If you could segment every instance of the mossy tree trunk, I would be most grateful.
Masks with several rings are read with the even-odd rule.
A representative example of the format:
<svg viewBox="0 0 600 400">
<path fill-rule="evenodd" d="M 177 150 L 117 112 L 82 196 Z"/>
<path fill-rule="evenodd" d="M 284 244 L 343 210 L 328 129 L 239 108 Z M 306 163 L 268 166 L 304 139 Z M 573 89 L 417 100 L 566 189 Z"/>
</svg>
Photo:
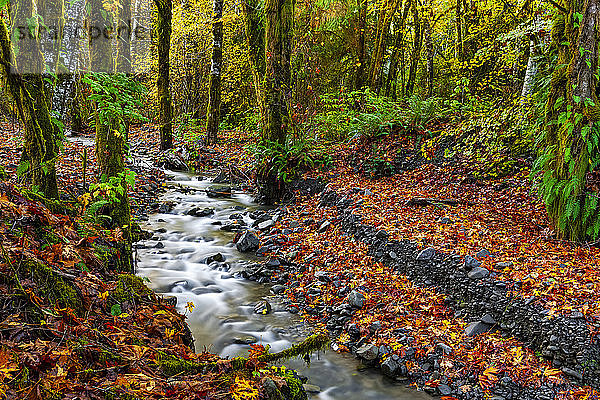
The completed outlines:
<svg viewBox="0 0 600 400">
<path fill-rule="evenodd" d="M 294 0 L 266 0 L 265 5 L 265 14 L 266 18 L 265 31 L 265 62 L 264 94 L 263 98 L 266 114 L 265 128 L 263 134 L 264 139 L 284 145 L 290 124 L 289 112 L 287 102 L 291 92 L 291 71 L 290 67 L 293 30 L 293 18 Z"/>
<path fill-rule="evenodd" d="M 432 37 L 432 28 L 428 17 L 423 19 L 424 36 L 427 64 L 426 62 L 427 82 L 427 96 L 430 97 L 433 95 L 434 73 L 434 55 L 435 55 Z"/>
<path fill-rule="evenodd" d="M 455 25 L 456 35 L 455 54 L 458 62 L 464 62 L 464 53 L 462 29 L 462 21 L 463 15 L 462 4 L 463 0 L 456 0 L 456 16 Z"/>
<path fill-rule="evenodd" d="M 401 64 L 401 68 L 403 69 L 403 63 L 400 63 L 399 56 L 403 58 L 405 21 L 412 5 L 412 0 L 406 0 L 404 3 L 402 14 L 401 14 L 399 23 L 395 24 L 394 28 L 395 32 L 395 39 L 390 60 L 390 64 L 385 91 L 385 95 L 389 96 L 391 92 L 393 99 L 396 99 L 397 89 L 398 66 Z M 401 88 L 404 87 L 402 83 Z"/>
<path fill-rule="evenodd" d="M 109 181 L 111 177 L 117 177 L 125 172 L 124 153 L 126 146 L 125 132 L 120 131 L 118 127 L 101 117 L 101 111 L 98 104 L 94 104 L 95 109 L 96 155 L 98 165 L 99 181 Z M 89 12 L 88 19 L 90 30 L 100 33 L 96 38 L 90 35 L 89 40 L 90 63 L 92 74 L 99 73 L 113 73 L 113 63 L 111 42 L 102 32 L 111 28 L 108 24 L 112 19 L 109 12 L 103 8 L 102 0 L 89 0 L 88 5 Z M 126 185 L 124 182 L 125 188 L 124 193 L 116 195 L 118 201 L 106 210 L 106 215 L 111 216 L 111 226 L 120 228 L 123 233 L 122 247 L 120 252 L 121 258 L 118 263 L 120 270 L 128 272 L 133 271 L 131 228 L 131 214 Z"/>
<path fill-rule="evenodd" d="M 242 3 L 245 21 L 245 34 L 253 77 L 255 93 L 255 99 L 259 109 L 261 119 L 264 119 L 263 99 L 262 95 L 263 87 L 263 80 L 265 72 L 265 28 L 263 19 L 264 11 L 259 0 L 247 0 Z"/>
<path fill-rule="evenodd" d="M 359 0 L 358 5 L 359 9 L 358 13 L 357 34 L 358 35 L 356 52 L 357 56 L 357 67 L 353 85 L 355 90 L 361 90 L 365 83 L 365 78 L 367 58 L 366 47 L 367 25 L 367 16 L 368 0 Z"/>
<path fill-rule="evenodd" d="M 210 76 L 209 83 L 209 96 L 207 112 L 207 123 L 206 127 L 207 133 L 207 141 L 210 143 L 216 143 L 217 139 L 217 134 L 220 122 L 221 92 L 221 78 L 223 63 L 223 0 L 213 0 L 213 27 L 212 25 L 213 41 Z"/>
<path fill-rule="evenodd" d="M 119 13 L 117 21 L 117 48 L 116 71 L 122 73 L 131 73 L 131 38 L 132 32 L 131 9 L 131 0 L 120 0 L 120 4 Z"/>
<path fill-rule="evenodd" d="M 418 5 L 415 3 L 412 8 L 413 12 L 413 35 L 413 43 L 411 56 L 409 69 L 409 73 L 407 82 L 405 90 L 405 94 L 409 96 L 413 95 L 416 78 L 416 75 L 418 66 L 420 59 L 422 43 L 422 36 L 420 18 L 419 14 Z"/>
<path fill-rule="evenodd" d="M 284 151 L 288 132 L 291 122 L 287 103 L 291 97 L 291 57 L 293 30 L 294 0 L 266 0 L 265 5 L 265 68 L 263 101 L 265 114 L 265 121 L 263 129 L 263 141 L 269 146 L 276 146 L 280 151 Z M 258 176 L 262 199 L 266 203 L 273 203 L 279 200 L 283 194 L 284 188 L 284 182 L 274 170 L 274 166 L 269 165 L 270 161 L 266 160 L 267 165 L 262 176 Z"/>
<path fill-rule="evenodd" d="M 600 107 L 596 93 L 598 85 L 596 73 L 598 66 L 598 30 L 600 14 L 598 0 L 563 0 L 561 4 L 565 11 L 557 13 L 552 30 L 552 49 L 557 58 L 551 81 L 546 108 L 546 124 L 545 139 L 538 160 L 538 165 L 543 173 L 540 192 L 545 201 L 549 216 L 554 223 L 560 236 L 572 240 L 597 239 L 599 235 L 600 221 L 598 213 L 598 194 L 592 183 L 597 180 L 598 171 L 592 163 L 598 160 L 599 147 L 592 137 L 597 141 L 599 135 Z"/>
<path fill-rule="evenodd" d="M 2 19 L 0 23 L 0 31 L 1 63 L 9 93 L 14 100 L 19 116 L 24 128 L 24 149 L 22 161 L 28 163 L 27 174 L 33 184 L 45 197 L 53 199 L 59 198 L 56 178 L 55 161 L 58 153 L 57 138 L 57 126 L 51 121 L 49 106 L 50 102 L 44 87 L 44 82 L 41 75 L 43 63 L 43 59 L 40 50 L 39 39 L 25 39 L 21 41 L 18 56 L 13 53 L 7 26 Z M 20 6 L 13 17 L 13 22 L 20 26 L 27 26 L 33 21 L 29 32 L 20 32 L 24 35 L 31 34 L 33 38 L 38 38 L 39 21 L 34 16 L 34 7 L 31 1 L 24 0 L 20 2 Z"/>
<path fill-rule="evenodd" d="M 402 0 L 391 0 L 384 3 L 386 5 L 381 9 L 378 22 L 378 26 L 376 34 L 375 48 L 371 65 L 370 76 L 370 84 L 372 89 L 379 92 L 382 80 L 382 73 L 386 51 L 386 45 L 389 32 L 390 26 L 395 15 L 398 7 L 401 4 Z"/>
<path fill-rule="evenodd" d="M 158 62 L 158 68 L 157 89 L 159 104 L 160 142 L 160 150 L 166 150 L 173 147 L 172 138 L 172 120 L 173 116 L 169 77 L 170 61 L 170 45 L 172 26 L 172 0 L 154 0 L 155 5 L 157 10 L 153 27 L 154 31 L 154 37 L 157 42 Z"/>
</svg>

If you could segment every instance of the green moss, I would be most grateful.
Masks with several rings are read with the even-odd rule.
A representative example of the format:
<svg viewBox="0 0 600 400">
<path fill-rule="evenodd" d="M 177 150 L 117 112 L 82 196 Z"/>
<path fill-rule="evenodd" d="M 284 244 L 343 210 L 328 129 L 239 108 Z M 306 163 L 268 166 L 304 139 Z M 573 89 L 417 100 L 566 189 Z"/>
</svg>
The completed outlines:
<svg viewBox="0 0 600 400">
<path fill-rule="evenodd" d="M 184 373 L 193 373 L 197 371 L 199 367 L 199 364 L 191 361 L 179 358 L 160 352 L 156 359 L 156 363 L 161 369 L 165 375 L 170 376 L 178 375 Z"/>
<path fill-rule="evenodd" d="M 111 295 L 112 299 L 116 302 L 112 304 L 122 303 L 128 301 L 138 301 L 148 297 L 154 292 L 143 283 L 142 279 L 134 275 L 128 274 L 120 274 L 118 277 L 118 281 L 117 286 Z"/>
<path fill-rule="evenodd" d="M 5 170 L 3 166 L 0 165 L 0 181 L 8 180 L 8 175 Z"/>
<path fill-rule="evenodd" d="M 67 282 L 62 277 L 57 274 L 49 267 L 33 260 L 27 260 L 22 263 L 25 271 L 37 285 L 39 292 L 42 296 L 47 298 L 52 302 L 59 303 L 60 306 L 67 307 L 72 309 L 79 313 L 83 311 L 83 305 L 82 300 L 74 285 Z"/>
</svg>

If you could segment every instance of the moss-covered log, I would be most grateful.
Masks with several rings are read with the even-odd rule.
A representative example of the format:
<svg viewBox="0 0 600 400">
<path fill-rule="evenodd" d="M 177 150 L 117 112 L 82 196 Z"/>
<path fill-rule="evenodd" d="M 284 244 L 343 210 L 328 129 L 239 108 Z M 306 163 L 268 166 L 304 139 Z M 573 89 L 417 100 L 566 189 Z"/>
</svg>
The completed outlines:
<svg viewBox="0 0 600 400">
<path fill-rule="evenodd" d="M 265 363 L 272 363 L 297 357 L 301 357 L 307 361 L 311 353 L 327 349 L 329 345 L 329 339 L 326 334 L 316 334 L 309 337 L 302 342 L 294 345 L 287 349 L 276 353 L 267 353 L 256 357 L 253 361 Z M 210 371 L 219 369 L 219 363 L 201 363 L 188 360 L 184 360 L 160 352 L 156 362 L 160 365 L 164 373 L 169 376 Z M 242 370 L 248 368 L 253 369 L 255 364 L 249 362 L 249 358 L 238 357 L 231 360 L 231 368 L 234 370 Z"/>
</svg>

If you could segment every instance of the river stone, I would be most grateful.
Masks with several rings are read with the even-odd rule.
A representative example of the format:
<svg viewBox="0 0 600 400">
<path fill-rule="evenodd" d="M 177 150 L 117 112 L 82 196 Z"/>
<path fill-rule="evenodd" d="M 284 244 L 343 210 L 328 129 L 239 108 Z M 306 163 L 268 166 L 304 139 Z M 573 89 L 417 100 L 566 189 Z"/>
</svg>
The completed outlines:
<svg viewBox="0 0 600 400">
<path fill-rule="evenodd" d="M 420 251 L 416 257 L 417 262 L 418 261 L 426 261 L 432 259 L 435 254 L 435 249 L 434 249 L 430 247 Z"/>
<path fill-rule="evenodd" d="M 356 353 L 358 357 L 366 361 L 371 362 L 377 359 L 379 354 L 379 348 L 376 346 L 372 344 L 366 344 L 364 345 L 358 349 Z"/>
<path fill-rule="evenodd" d="M 232 196 L 232 188 L 230 187 L 222 187 L 224 188 L 206 189 L 206 191 L 207 197 L 212 198 L 231 198 Z"/>
<path fill-rule="evenodd" d="M 402 366 L 399 359 L 398 355 L 394 355 L 387 358 L 381 365 L 381 370 L 383 374 L 390 377 L 394 377 L 400 375 Z"/>
<path fill-rule="evenodd" d="M 239 336 L 234 338 L 233 341 L 234 344 L 241 344 L 246 345 L 253 344 L 258 342 L 258 339 L 253 336 L 249 335 L 242 335 L 244 336 Z"/>
<path fill-rule="evenodd" d="M 465 268 L 469 270 L 472 269 L 479 267 L 481 264 L 482 263 L 470 255 L 466 255 L 464 259 L 464 264 Z"/>
<path fill-rule="evenodd" d="M 271 287 L 270 291 L 275 294 L 279 294 L 285 291 L 285 286 L 281 285 L 275 285 Z"/>
<path fill-rule="evenodd" d="M 475 267 L 468 273 L 468 277 L 471 279 L 477 280 L 478 279 L 482 279 L 488 276 L 490 271 L 485 268 L 481 267 Z"/>
<path fill-rule="evenodd" d="M 295 221 L 291 221 L 288 226 L 292 229 L 295 228 L 299 227 L 300 225 L 300 223 L 298 221 L 294 220 Z"/>
<path fill-rule="evenodd" d="M 265 230 L 273 226 L 274 225 L 274 221 L 270 219 L 268 220 L 267 220 L 258 224 L 258 228 L 261 230 Z"/>
<path fill-rule="evenodd" d="M 484 323 L 484 322 L 479 321 L 477 322 L 473 322 L 467 325 L 464 332 L 466 336 L 475 336 L 485 332 L 487 332 L 491 329 L 492 325 Z"/>
<path fill-rule="evenodd" d="M 216 253 L 216 254 L 210 256 L 206 258 L 205 262 L 206 264 L 210 264 L 213 262 L 221 262 L 225 261 L 225 257 L 220 253 Z"/>
<path fill-rule="evenodd" d="M 366 299 L 364 295 L 361 293 L 355 290 L 353 290 L 347 297 L 348 304 L 353 307 L 356 308 L 362 308 Z"/>
<path fill-rule="evenodd" d="M 445 384 L 441 384 L 437 386 L 437 389 L 440 395 L 443 396 L 448 396 L 452 393 L 452 389 L 447 385 Z"/>
<path fill-rule="evenodd" d="M 495 264 L 496 268 L 501 269 L 507 268 L 511 268 L 513 265 L 513 263 L 509 261 L 507 262 L 499 262 Z"/>
<path fill-rule="evenodd" d="M 329 221 L 326 221 L 322 223 L 317 231 L 321 233 L 326 231 L 331 224 Z"/>
<path fill-rule="evenodd" d="M 268 301 L 264 300 L 256 304 L 254 308 L 254 313 L 259 314 L 265 315 L 271 313 L 272 309 L 271 305 Z"/>
<path fill-rule="evenodd" d="M 260 245 L 260 241 L 256 235 L 249 231 L 243 233 L 236 245 L 237 250 L 241 252 L 246 252 L 258 249 Z"/>
<path fill-rule="evenodd" d="M 478 251 L 475 256 L 478 258 L 483 258 L 492 256 L 491 251 L 490 253 L 487 249 L 483 249 L 479 251 Z"/>
<path fill-rule="evenodd" d="M 488 313 L 489 314 L 485 314 L 481 319 L 481 322 L 491 325 L 495 325 L 496 323 L 495 319 Z"/>
<path fill-rule="evenodd" d="M 453 350 L 451 347 L 444 343 L 438 343 L 436 346 L 436 348 L 440 350 L 446 355 L 447 355 L 451 354 Z"/>
<path fill-rule="evenodd" d="M 316 394 L 321 392 L 321 388 L 318 386 L 310 384 L 305 384 L 307 383 L 303 384 L 303 389 L 304 387 L 305 392 L 309 393 Z"/>
</svg>

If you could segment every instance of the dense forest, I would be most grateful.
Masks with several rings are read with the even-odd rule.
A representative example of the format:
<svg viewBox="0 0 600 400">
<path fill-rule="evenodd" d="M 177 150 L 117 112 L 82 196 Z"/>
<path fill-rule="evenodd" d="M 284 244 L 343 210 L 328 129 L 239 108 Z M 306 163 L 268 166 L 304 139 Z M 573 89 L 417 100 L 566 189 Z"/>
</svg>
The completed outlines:
<svg viewBox="0 0 600 400">
<path fill-rule="evenodd" d="M 81 0 L 0 0 L 0 156 L 0 397 L 10 399 L 428 399 L 598 399 L 600 395 L 600 265 L 600 204 L 599 7 L 595 0 Z"/>
</svg>

